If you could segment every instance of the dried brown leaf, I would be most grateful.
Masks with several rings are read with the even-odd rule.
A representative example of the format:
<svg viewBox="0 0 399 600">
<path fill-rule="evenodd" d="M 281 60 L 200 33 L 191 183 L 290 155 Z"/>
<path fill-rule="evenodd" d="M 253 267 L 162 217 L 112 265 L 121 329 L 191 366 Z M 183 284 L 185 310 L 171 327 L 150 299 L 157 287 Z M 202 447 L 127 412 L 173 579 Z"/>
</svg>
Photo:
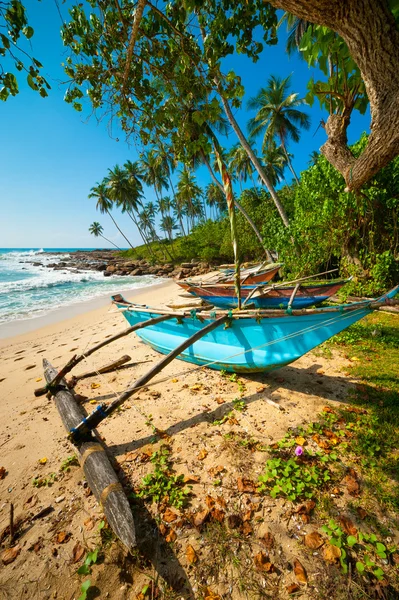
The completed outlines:
<svg viewBox="0 0 399 600">
<path fill-rule="evenodd" d="M 60 544 L 62 543 L 66 543 L 68 540 L 70 536 L 70 533 L 63 531 L 62 531 L 57 534 L 55 541 Z"/>
<path fill-rule="evenodd" d="M 358 506 L 356 510 L 357 510 L 358 515 L 361 520 L 364 520 L 367 516 L 368 515 L 367 511 L 363 508 L 359 506 Z"/>
<path fill-rule="evenodd" d="M 320 548 L 324 543 L 324 541 L 322 537 L 317 531 L 313 531 L 313 532 L 307 534 L 304 539 L 304 542 L 307 547 L 314 550 Z"/>
<path fill-rule="evenodd" d="M 323 552 L 323 556 L 325 561 L 330 563 L 334 563 L 337 562 L 341 555 L 341 551 L 338 547 L 331 544 L 327 544 L 329 545 L 326 545 Z"/>
<path fill-rule="evenodd" d="M 215 477 L 221 473 L 225 470 L 225 467 L 221 465 L 216 465 L 218 466 L 213 467 L 208 470 L 208 473 L 213 477 Z"/>
<path fill-rule="evenodd" d="M 303 436 L 299 436 L 295 438 L 296 445 L 303 446 L 306 442 L 305 438 Z"/>
<path fill-rule="evenodd" d="M 167 508 L 162 516 L 162 518 L 165 522 L 169 523 L 176 520 L 178 517 L 178 515 L 168 508 Z"/>
<path fill-rule="evenodd" d="M 205 499 L 206 504 L 208 508 L 212 508 L 215 504 L 215 500 L 209 495 L 207 495 Z"/>
<path fill-rule="evenodd" d="M 256 487 L 253 481 L 247 478 L 243 477 L 238 477 L 237 479 L 237 483 L 238 491 L 241 492 L 253 493 L 256 492 Z"/>
<path fill-rule="evenodd" d="M 275 541 L 274 537 L 270 532 L 266 532 L 262 538 L 261 539 L 262 542 L 268 550 L 270 550 L 274 547 L 275 543 Z"/>
<path fill-rule="evenodd" d="M 348 492 L 351 496 L 357 496 L 359 495 L 360 487 L 358 481 L 351 475 L 347 475 L 344 479 L 344 483 L 346 484 Z"/>
<path fill-rule="evenodd" d="M 300 586 L 296 583 L 293 583 L 286 586 L 286 591 L 287 589 L 288 594 L 292 594 L 297 592 L 300 590 Z"/>
<path fill-rule="evenodd" d="M 24 508 L 26 509 L 30 509 L 34 507 L 37 503 L 38 499 L 38 497 L 36 493 L 28 498 L 24 504 Z"/>
<path fill-rule="evenodd" d="M 233 514 L 228 516 L 228 524 L 231 530 L 232 529 L 237 529 L 241 527 L 242 523 L 242 518 L 241 516 L 236 514 Z"/>
<path fill-rule="evenodd" d="M 0 467 L 0 480 L 4 479 L 7 473 L 6 469 L 4 468 L 6 467 Z"/>
<path fill-rule="evenodd" d="M 20 546 L 15 546 L 15 547 L 4 550 L 0 556 L 1 556 L 1 560 L 4 565 L 7 565 L 13 562 L 17 557 L 21 550 Z"/>
<path fill-rule="evenodd" d="M 85 549 L 81 546 L 79 542 L 77 542 L 74 547 L 72 553 L 72 558 L 74 563 L 75 563 L 79 562 L 85 553 Z"/>
<path fill-rule="evenodd" d="M 353 523 L 350 519 L 344 516 L 339 517 L 339 521 L 342 527 L 346 534 L 355 536 L 357 533 L 357 529 Z"/>
<path fill-rule="evenodd" d="M 243 516 L 243 522 L 250 521 L 252 517 L 252 509 L 249 509 Z"/>
<path fill-rule="evenodd" d="M 226 402 L 225 401 L 223 398 L 219 397 L 218 397 L 215 399 L 218 404 L 220 405 Z"/>
<path fill-rule="evenodd" d="M 89 518 L 85 520 L 84 523 L 85 526 L 88 531 L 92 530 L 95 524 L 93 520 L 90 518 Z"/>
<path fill-rule="evenodd" d="M 262 551 L 259 552 L 259 553 L 254 556 L 254 562 L 257 569 L 264 572 L 272 572 L 274 569 L 274 565 L 269 560 L 268 556 Z"/>
<path fill-rule="evenodd" d="M 208 517 L 209 515 L 209 511 L 210 510 L 206 509 L 205 510 L 198 512 L 193 515 L 193 523 L 195 527 L 200 527 L 205 521 Z"/>
<path fill-rule="evenodd" d="M 165 537 L 168 533 L 169 532 L 169 528 L 163 523 L 160 523 L 159 528 L 159 532 L 160 530 L 161 535 Z"/>
<path fill-rule="evenodd" d="M 242 531 L 243 535 L 247 536 L 253 533 L 253 529 L 249 522 L 247 521 L 243 523 Z"/>
<path fill-rule="evenodd" d="M 309 500 L 302 504 L 297 507 L 296 507 L 294 512 L 298 514 L 310 514 L 315 507 L 316 505 L 315 501 L 311 500 Z"/>
<path fill-rule="evenodd" d="M 208 452 L 204 449 L 202 449 L 197 456 L 198 460 L 204 460 L 208 454 Z"/>
<path fill-rule="evenodd" d="M 194 475 L 190 475 L 190 474 L 185 476 L 183 482 L 186 483 L 199 483 L 200 481 L 200 477 Z"/>
<path fill-rule="evenodd" d="M 298 559 L 295 559 L 294 564 L 294 572 L 298 582 L 301 584 L 307 584 L 308 579 L 307 578 L 307 574 L 305 569 Z"/>
<path fill-rule="evenodd" d="M 175 531 L 172 528 L 169 533 L 165 538 L 166 542 L 169 543 L 174 541 L 177 539 L 177 535 Z"/>
<path fill-rule="evenodd" d="M 210 513 L 212 520 L 214 520 L 220 522 L 220 523 L 223 522 L 225 516 L 225 512 L 217 508 L 212 508 L 211 512 Z"/>
<path fill-rule="evenodd" d="M 198 560 L 198 556 L 196 553 L 194 548 L 190 545 L 188 545 L 186 549 L 186 557 L 189 564 L 195 564 Z"/>
<path fill-rule="evenodd" d="M 217 496 L 216 499 L 217 503 L 221 506 L 223 507 L 221 508 L 226 508 L 227 506 L 226 500 L 221 496 Z"/>
</svg>

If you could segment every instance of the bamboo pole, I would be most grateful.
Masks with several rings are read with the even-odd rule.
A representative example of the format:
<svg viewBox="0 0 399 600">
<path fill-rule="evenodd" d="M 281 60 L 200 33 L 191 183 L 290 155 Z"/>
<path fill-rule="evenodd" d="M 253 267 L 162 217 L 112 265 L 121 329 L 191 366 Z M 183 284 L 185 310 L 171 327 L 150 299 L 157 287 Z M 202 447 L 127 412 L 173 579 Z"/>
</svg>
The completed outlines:
<svg viewBox="0 0 399 600">
<path fill-rule="evenodd" d="M 180 315 L 169 313 L 168 315 L 164 314 L 139 323 L 126 329 L 96 345 L 81 355 L 74 355 L 70 360 L 53 379 L 53 381 L 48 382 L 47 385 L 36 389 L 34 393 L 36 397 L 46 394 L 48 391 L 52 391 L 52 388 L 56 388 L 59 383 L 67 373 L 68 373 L 79 363 L 92 354 L 110 343 L 130 334 L 131 333 L 143 328 L 168 320 Z"/>
<path fill-rule="evenodd" d="M 68 383 L 68 387 L 71 388 L 75 386 L 78 381 L 94 376 L 98 374 L 102 374 L 107 373 L 116 369 L 120 367 L 132 359 L 129 355 L 125 355 L 120 358 L 106 365 L 95 370 L 89 371 L 72 377 Z"/>
<path fill-rule="evenodd" d="M 207 334 L 221 325 L 229 318 L 227 313 L 207 325 L 188 338 L 167 355 L 145 374 L 141 377 L 129 388 L 117 398 L 110 405 L 99 405 L 88 417 L 81 421 L 78 425 L 71 429 L 70 434 L 71 438 L 76 442 L 84 438 L 103 420 L 111 414 L 137 391 L 150 381 L 156 375 L 174 359 L 185 350 Z"/>
</svg>

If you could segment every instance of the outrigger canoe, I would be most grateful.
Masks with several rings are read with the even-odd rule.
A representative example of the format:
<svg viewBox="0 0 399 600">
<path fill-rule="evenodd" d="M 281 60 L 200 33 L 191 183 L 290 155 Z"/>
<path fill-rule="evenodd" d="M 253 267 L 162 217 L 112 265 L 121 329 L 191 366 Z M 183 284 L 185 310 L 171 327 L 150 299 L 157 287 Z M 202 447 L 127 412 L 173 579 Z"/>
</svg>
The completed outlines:
<svg viewBox="0 0 399 600">
<path fill-rule="evenodd" d="M 206 334 L 180 353 L 177 358 L 197 365 L 206 366 L 214 369 L 242 373 L 271 371 L 290 364 L 308 352 L 393 299 L 399 293 L 399 285 L 382 297 L 338 306 L 299 310 L 280 310 L 216 311 L 212 312 L 200 311 L 182 312 L 169 319 L 135 332 L 144 342 L 163 354 L 168 354 L 196 333 L 223 315 L 228 317 L 225 323 Z M 167 315 L 168 311 L 136 305 L 125 300 L 121 295 L 113 296 L 113 301 L 131 326 L 151 318 Z"/>
<path fill-rule="evenodd" d="M 342 280 L 329 281 L 317 284 L 313 283 L 304 284 L 295 286 L 279 284 L 264 288 L 255 285 L 245 285 L 241 287 L 241 300 L 245 302 L 246 300 L 256 308 L 287 308 L 290 303 L 291 308 L 299 309 L 317 305 L 327 300 L 341 289 L 350 279 L 340 279 Z M 185 290 L 195 296 L 203 299 L 221 308 L 237 308 L 237 297 L 235 294 L 234 286 L 221 284 L 217 285 L 196 285 L 194 283 Z"/>
<path fill-rule="evenodd" d="M 272 280 L 283 265 L 281 264 L 277 264 L 275 265 L 261 270 L 252 268 L 251 269 L 241 270 L 240 275 L 240 280 L 242 285 L 247 285 L 267 283 Z M 218 274 L 199 283 L 201 284 L 211 284 L 215 285 L 219 283 L 222 284 L 234 285 L 234 274 L 229 273 L 228 275 L 222 275 Z M 189 279 L 185 280 L 175 282 L 186 291 L 194 283 Z"/>
</svg>

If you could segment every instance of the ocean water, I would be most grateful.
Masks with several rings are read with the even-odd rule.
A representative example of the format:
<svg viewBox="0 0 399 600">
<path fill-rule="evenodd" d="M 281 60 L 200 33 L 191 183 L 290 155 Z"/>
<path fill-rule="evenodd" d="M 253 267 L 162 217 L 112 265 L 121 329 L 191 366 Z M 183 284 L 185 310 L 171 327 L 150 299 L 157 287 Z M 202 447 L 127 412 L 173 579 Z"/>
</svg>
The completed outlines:
<svg viewBox="0 0 399 600">
<path fill-rule="evenodd" d="M 47 314 L 53 310 L 101 296 L 110 295 L 121 290 L 130 290 L 146 287 L 160 282 L 160 278 L 152 276 L 124 277 L 114 276 L 105 278 L 102 272 L 92 271 L 83 271 L 79 273 L 72 273 L 67 270 L 54 270 L 44 265 L 51 263 L 57 263 L 61 261 L 76 249 L 0 249 L 0 324 L 29 319 Z M 32 266 L 33 261 L 41 262 L 44 266 Z M 62 253 L 57 255 L 51 254 L 54 250 Z"/>
</svg>

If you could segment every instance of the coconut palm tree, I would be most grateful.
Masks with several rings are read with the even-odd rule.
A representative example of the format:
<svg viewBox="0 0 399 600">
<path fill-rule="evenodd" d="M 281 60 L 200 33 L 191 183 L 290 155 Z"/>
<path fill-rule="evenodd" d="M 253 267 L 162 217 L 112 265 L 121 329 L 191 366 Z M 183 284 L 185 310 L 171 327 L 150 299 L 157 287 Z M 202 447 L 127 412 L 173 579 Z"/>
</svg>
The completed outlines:
<svg viewBox="0 0 399 600">
<path fill-rule="evenodd" d="M 177 222 L 176 222 L 174 218 L 169 215 L 167 215 L 162 218 L 160 225 L 161 230 L 165 232 L 167 235 L 172 245 L 173 245 L 173 231 L 177 230 L 178 228 Z"/>
<path fill-rule="evenodd" d="M 219 216 L 221 212 L 227 209 L 225 195 L 215 183 L 209 183 L 205 190 L 205 195 L 206 201 L 211 210 L 211 212 L 214 207 L 215 220 Z"/>
<path fill-rule="evenodd" d="M 277 146 L 274 140 L 271 140 L 264 150 L 263 157 L 263 166 L 269 178 L 274 186 L 280 181 L 284 179 L 284 170 L 287 164 L 286 156 L 281 146 Z"/>
<path fill-rule="evenodd" d="M 191 229 L 194 225 L 194 219 L 199 216 L 198 200 L 200 203 L 202 215 L 202 209 L 201 200 L 203 193 L 201 188 L 197 185 L 195 176 L 185 167 L 179 172 L 179 179 L 177 185 L 177 193 L 178 201 L 184 209 L 186 215 L 191 221 Z"/>
<path fill-rule="evenodd" d="M 90 225 L 89 230 L 90 234 L 94 235 L 96 237 L 101 237 L 114 246 L 119 250 L 121 250 L 119 247 L 110 240 L 103 235 L 103 228 L 99 222 L 94 222 Z"/>
<path fill-rule="evenodd" d="M 96 209 L 98 210 L 103 214 L 108 214 L 111 219 L 118 230 L 127 242 L 129 246 L 133 249 L 134 248 L 129 240 L 125 235 L 116 222 L 111 213 L 113 202 L 109 195 L 109 191 L 106 179 L 100 183 L 98 183 L 92 189 L 91 187 L 91 192 L 88 197 L 89 199 L 93 198 L 97 198 Z"/>
<path fill-rule="evenodd" d="M 263 133 L 263 150 L 267 148 L 268 143 L 276 137 L 280 140 L 281 145 L 286 156 L 288 165 L 297 182 L 300 183 L 288 155 L 287 146 L 289 138 L 298 143 L 300 136 L 300 127 L 308 130 L 310 126 L 310 117 L 298 108 L 304 104 L 306 100 L 298 98 L 298 93 L 288 94 L 291 75 L 283 79 L 273 75 L 268 80 L 267 87 L 260 89 L 257 95 L 249 100 L 247 105 L 248 109 L 257 111 L 255 116 L 248 121 L 248 129 L 252 139 Z"/>
<path fill-rule="evenodd" d="M 142 178 L 145 183 L 150 186 L 153 186 L 155 191 L 156 196 L 158 203 L 162 195 L 162 189 L 169 189 L 169 185 L 167 176 L 165 172 L 165 166 L 163 161 L 159 157 L 155 150 L 153 149 L 140 154 L 140 166 L 142 174 Z"/>
</svg>

